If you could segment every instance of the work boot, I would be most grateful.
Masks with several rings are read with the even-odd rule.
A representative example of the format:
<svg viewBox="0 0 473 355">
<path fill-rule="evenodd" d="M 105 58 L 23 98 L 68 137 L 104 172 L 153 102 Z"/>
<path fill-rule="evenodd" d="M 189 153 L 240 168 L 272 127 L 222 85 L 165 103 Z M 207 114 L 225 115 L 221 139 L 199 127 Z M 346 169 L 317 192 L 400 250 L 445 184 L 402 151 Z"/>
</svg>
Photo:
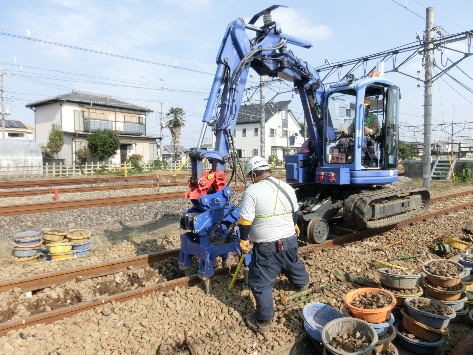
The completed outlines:
<svg viewBox="0 0 473 355">
<path fill-rule="evenodd" d="M 296 285 L 295 287 L 296 291 L 304 291 L 308 289 L 309 288 L 309 284 L 306 284 L 302 286 L 298 286 Z"/>
<path fill-rule="evenodd" d="M 270 331 L 271 319 L 269 320 L 263 321 L 257 320 L 254 314 L 251 314 L 251 315 L 247 317 L 246 321 L 249 328 L 261 334 L 265 334 Z"/>
</svg>

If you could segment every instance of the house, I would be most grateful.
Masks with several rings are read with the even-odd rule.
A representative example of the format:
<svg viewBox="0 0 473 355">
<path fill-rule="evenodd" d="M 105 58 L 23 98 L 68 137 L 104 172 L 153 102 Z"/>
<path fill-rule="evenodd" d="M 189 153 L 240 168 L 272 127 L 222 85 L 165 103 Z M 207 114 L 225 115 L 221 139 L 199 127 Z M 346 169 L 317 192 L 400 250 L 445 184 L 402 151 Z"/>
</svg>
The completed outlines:
<svg viewBox="0 0 473 355">
<path fill-rule="evenodd" d="M 234 139 L 236 149 L 240 157 L 247 158 L 258 155 L 268 158 L 275 155 L 279 160 L 283 160 L 285 155 L 297 152 L 304 141 L 300 133 L 301 127 L 294 115 L 288 107 L 291 101 L 270 102 L 265 104 L 264 109 L 264 115 L 265 119 L 263 137 L 261 137 L 261 110 L 260 106 L 254 105 L 241 105 L 235 128 Z M 263 142 L 264 140 L 264 152 L 262 148 Z"/>
<path fill-rule="evenodd" d="M 66 164 L 73 164 L 75 160 L 75 152 L 79 149 L 86 147 L 87 143 L 87 136 L 98 129 L 106 129 L 114 131 L 118 134 L 120 145 L 116 155 L 110 159 L 110 163 L 117 164 L 124 163 L 128 157 L 134 154 L 140 154 L 145 162 L 157 160 L 157 150 L 156 137 L 146 136 L 146 117 L 152 110 L 103 95 L 78 91 L 74 91 L 70 93 L 30 103 L 25 106 L 35 111 L 36 142 L 40 145 L 46 145 L 52 125 L 57 124 L 64 134 L 65 143 L 62 149 L 58 154 L 58 159 L 63 159 Z"/>
<path fill-rule="evenodd" d="M 11 139 L 34 140 L 34 128 L 27 124 L 23 124 L 21 121 L 15 120 L 4 120 L 1 125 L 1 129 L 2 133 L 1 132 L 0 138 Z"/>
<path fill-rule="evenodd" d="M 175 156 L 174 149 L 174 145 L 163 145 L 163 153 L 162 160 L 165 160 L 169 162 L 174 161 L 176 161 Z M 178 148 L 178 152 L 177 153 L 178 157 L 177 161 L 184 161 L 186 157 L 186 150 L 183 146 L 179 146 Z"/>
</svg>

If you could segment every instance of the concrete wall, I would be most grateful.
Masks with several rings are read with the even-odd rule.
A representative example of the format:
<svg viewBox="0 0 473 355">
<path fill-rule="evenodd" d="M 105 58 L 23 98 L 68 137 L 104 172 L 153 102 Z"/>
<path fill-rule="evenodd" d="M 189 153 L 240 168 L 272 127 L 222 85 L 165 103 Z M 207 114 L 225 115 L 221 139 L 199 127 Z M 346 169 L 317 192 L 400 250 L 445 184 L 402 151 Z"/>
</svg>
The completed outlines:
<svg viewBox="0 0 473 355">
<path fill-rule="evenodd" d="M 405 160 L 403 161 L 404 171 L 404 175 L 407 177 L 414 179 L 422 179 L 423 173 L 422 161 L 418 160 Z"/>
<path fill-rule="evenodd" d="M 423 179 L 423 170 L 422 161 L 418 160 L 409 160 L 407 161 L 403 161 L 403 164 L 405 172 L 405 176 L 410 178 L 417 179 Z M 465 160 L 457 160 L 454 169 L 455 174 L 463 173 L 465 166 L 469 166 L 473 168 L 473 160 Z"/>
<path fill-rule="evenodd" d="M 36 142 L 40 145 L 46 145 L 48 140 L 49 134 L 53 124 L 58 124 L 62 129 L 61 122 L 60 112 L 60 107 L 58 103 L 54 104 L 42 106 L 37 107 L 35 111 L 35 130 Z"/>
</svg>

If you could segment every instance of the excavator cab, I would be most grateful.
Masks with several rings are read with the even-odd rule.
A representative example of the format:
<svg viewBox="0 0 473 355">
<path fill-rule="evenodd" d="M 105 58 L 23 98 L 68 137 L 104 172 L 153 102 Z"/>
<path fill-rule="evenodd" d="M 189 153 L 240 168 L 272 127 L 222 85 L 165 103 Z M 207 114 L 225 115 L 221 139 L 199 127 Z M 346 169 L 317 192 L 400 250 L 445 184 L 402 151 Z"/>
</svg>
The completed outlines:
<svg viewBox="0 0 473 355">
<path fill-rule="evenodd" d="M 377 79 L 362 79 L 354 85 L 347 85 L 343 87 L 336 87 L 330 90 L 326 97 L 324 131 L 324 154 L 323 167 L 329 167 L 338 166 L 347 168 L 351 171 L 382 170 L 396 169 L 397 161 L 399 88 L 387 82 L 383 82 Z"/>
</svg>

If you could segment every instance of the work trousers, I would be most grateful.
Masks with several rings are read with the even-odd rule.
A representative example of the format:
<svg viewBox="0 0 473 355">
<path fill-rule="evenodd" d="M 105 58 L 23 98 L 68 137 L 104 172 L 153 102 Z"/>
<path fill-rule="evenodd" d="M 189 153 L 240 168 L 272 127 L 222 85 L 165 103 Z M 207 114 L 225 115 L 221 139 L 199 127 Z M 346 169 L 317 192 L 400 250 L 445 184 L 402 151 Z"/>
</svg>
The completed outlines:
<svg viewBox="0 0 473 355">
<path fill-rule="evenodd" d="M 254 243 L 251 260 L 249 267 L 249 284 L 256 301 L 256 310 L 255 315 L 257 320 L 264 321 L 274 318 L 274 310 L 272 290 L 275 281 L 281 271 L 286 275 L 290 282 L 296 286 L 304 286 L 308 284 L 309 280 L 309 276 L 304 266 L 298 256 L 298 250 L 297 237 L 293 236 L 285 240 L 283 252 L 277 252 L 276 246 L 276 242 L 260 243 Z"/>
</svg>

